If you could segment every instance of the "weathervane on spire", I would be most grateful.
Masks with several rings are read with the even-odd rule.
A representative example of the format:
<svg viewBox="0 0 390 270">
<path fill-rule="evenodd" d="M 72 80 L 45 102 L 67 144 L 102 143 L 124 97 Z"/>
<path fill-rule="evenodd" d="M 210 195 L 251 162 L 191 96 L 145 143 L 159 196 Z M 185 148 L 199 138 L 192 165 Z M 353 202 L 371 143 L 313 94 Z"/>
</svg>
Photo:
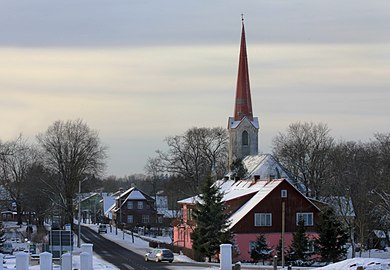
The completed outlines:
<svg viewBox="0 0 390 270">
<path fill-rule="evenodd" d="M 244 20 L 244 14 L 242 12 L 241 17 L 243 23 Z"/>
</svg>

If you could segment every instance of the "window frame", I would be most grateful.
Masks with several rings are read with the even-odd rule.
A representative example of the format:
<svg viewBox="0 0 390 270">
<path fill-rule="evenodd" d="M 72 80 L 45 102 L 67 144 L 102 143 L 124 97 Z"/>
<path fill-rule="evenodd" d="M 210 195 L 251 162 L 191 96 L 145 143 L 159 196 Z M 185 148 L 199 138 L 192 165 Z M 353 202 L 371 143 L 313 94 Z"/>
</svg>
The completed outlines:
<svg viewBox="0 0 390 270">
<path fill-rule="evenodd" d="M 134 222 L 134 217 L 131 213 L 130 215 L 127 215 L 127 223 L 129 224 L 133 224 Z M 129 221 L 130 216 L 131 218 Z"/>
<path fill-rule="evenodd" d="M 242 133 L 241 137 L 242 136 L 241 140 L 242 138 L 242 145 L 245 146 L 249 146 L 249 134 L 245 129 Z"/>
<path fill-rule="evenodd" d="M 272 227 L 272 213 L 255 213 L 254 218 L 254 226 L 257 227 Z"/>
<path fill-rule="evenodd" d="M 137 209 L 143 209 L 144 208 L 144 204 L 143 201 L 138 201 L 137 204 Z"/>
<path fill-rule="evenodd" d="M 314 226 L 314 216 L 313 212 L 297 212 L 296 215 L 296 225 L 299 225 L 299 220 L 303 217 L 305 227 L 310 226 Z"/>
<path fill-rule="evenodd" d="M 150 216 L 147 214 L 143 214 L 142 217 L 142 224 L 146 224 L 150 223 Z"/>
<path fill-rule="evenodd" d="M 134 209 L 134 205 L 133 201 L 127 201 L 127 209 Z M 131 206 L 131 207 L 128 206 L 132 205 Z"/>
</svg>

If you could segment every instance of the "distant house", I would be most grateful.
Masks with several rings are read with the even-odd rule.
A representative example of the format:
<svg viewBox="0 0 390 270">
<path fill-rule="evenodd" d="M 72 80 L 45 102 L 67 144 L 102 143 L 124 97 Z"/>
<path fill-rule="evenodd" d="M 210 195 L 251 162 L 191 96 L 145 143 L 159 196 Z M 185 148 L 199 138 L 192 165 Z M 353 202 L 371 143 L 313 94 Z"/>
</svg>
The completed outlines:
<svg viewBox="0 0 390 270">
<path fill-rule="evenodd" d="M 112 219 L 112 210 L 115 206 L 116 196 L 112 194 L 104 193 L 102 195 L 102 199 L 100 202 L 101 208 L 103 212 L 103 219 L 102 223 L 109 223 Z"/>
<path fill-rule="evenodd" d="M 178 211 L 169 209 L 168 204 L 168 196 L 158 195 L 156 197 L 156 207 L 158 214 L 162 216 L 163 218 L 163 227 L 169 227 L 171 226 L 173 221 L 178 217 Z"/>
<path fill-rule="evenodd" d="M 223 201 L 227 204 L 230 214 L 230 229 L 234 234 L 234 239 L 239 251 L 238 260 L 250 260 L 250 252 L 254 242 L 259 234 L 264 234 L 267 240 L 268 246 L 276 250 L 281 238 L 282 230 L 282 219 L 285 218 L 284 235 L 285 247 L 290 245 L 299 220 L 303 219 L 305 224 L 307 236 L 312 240 L 318 235 L 315 228 L 319 218 L 319 208 L 314 204 L 286 179 L 261 179 L 256 178 L 256 180 L 220 180 L 215 183 L 224 194 Z M 181 205 L 182 219 L 174 226 L 174 244 L 181 247 L 192 248 L 192 241 L 190 235 L 194 228 L 195 224 L 192 219 L 192 212 L 199 197 L 195 196 L 177 202 Z"/>
<path fill-rule="evenodd" d="M 157 212 L 155 205 L 155 199 L 148 195 L 134 186 L 121 194 L 116 198 L 115 206 L 112 211 L 112 216 L 114 223 L 118 225 L 122 224 L 126 227 L 130 228 L 139 227 L 145 227 L 149 228 L 161 226 L 163 220 L 163 216 Z"/>
<path fill-rule="evenodd" d="M 88 194 L 84 194 L 84 198 L 82 198 L 80 203 L 81 209 L 81 220 L 85 223 L 99 223 L 101 222 L 103 217 L 103 213 L 100 202 L 103 198 L 101 193 L 90 193 Z"/>
</svg>

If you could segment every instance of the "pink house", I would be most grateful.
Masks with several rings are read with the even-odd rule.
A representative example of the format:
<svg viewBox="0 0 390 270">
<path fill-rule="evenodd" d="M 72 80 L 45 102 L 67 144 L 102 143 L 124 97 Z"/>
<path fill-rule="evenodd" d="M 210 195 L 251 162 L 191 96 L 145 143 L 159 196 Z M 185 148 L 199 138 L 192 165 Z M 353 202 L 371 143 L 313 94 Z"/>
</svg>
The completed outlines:
<svg viewBox="0 0 390 270">
<path fill-rule="evenodd" d="M 293 238 L 293 234 L 297 228 L 297 224 L 300 219 L 304 220 L 307 234 L 310 239 L 314 239 L 318 235 L 315 228 L 320 210 L 307 198 L 285 179 L 259 180 L 218 180 L 215 184 L 219 186 L 220 190 L 224 195 L 223 199 L 228 206 L 228 210 L 231 214 L 230 219 L 230 228 L 234 234 L 234 240 L 239 253 L 236 260 L 251 260 L 250 255 L 251 245 L 260 234 L 264 234 L 267 240 L 268 246 L 276 250 L 283 233 L 284 242 L 286 247 L 290 246 Z M 182 219 L 174 226 L 174 244 L 182 247 L 191 248 L 192 246 L 190 235 L 195 225 L 192 219 L 191 213 L 196 204 L 197 196 L 178 201 L 181 205 Z"/>
</svg>

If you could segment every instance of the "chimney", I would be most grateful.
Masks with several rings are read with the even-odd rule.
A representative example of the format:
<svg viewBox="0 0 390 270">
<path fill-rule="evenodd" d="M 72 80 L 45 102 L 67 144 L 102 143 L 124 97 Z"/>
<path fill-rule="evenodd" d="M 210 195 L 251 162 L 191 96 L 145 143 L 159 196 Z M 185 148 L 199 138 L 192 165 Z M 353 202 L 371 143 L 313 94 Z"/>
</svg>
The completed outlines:
<svg viewBox="0 0 390 270">
<path fill-rule="evenodd" d="M 227 181 L 229 180 L 229 176 L 224 176 L 224 179 L 222 180 Z"/>
<path fill-rule="evenodd" d="M 254 175 L 254 179 L 255 181 L 260 180 L 260 175 Z"/>
<path fill-rule="evenodd" d="M 235 176 L 234 179 L 235 182 L 239 181 L 241 179 L 237 176 Z"/>
</svg>

